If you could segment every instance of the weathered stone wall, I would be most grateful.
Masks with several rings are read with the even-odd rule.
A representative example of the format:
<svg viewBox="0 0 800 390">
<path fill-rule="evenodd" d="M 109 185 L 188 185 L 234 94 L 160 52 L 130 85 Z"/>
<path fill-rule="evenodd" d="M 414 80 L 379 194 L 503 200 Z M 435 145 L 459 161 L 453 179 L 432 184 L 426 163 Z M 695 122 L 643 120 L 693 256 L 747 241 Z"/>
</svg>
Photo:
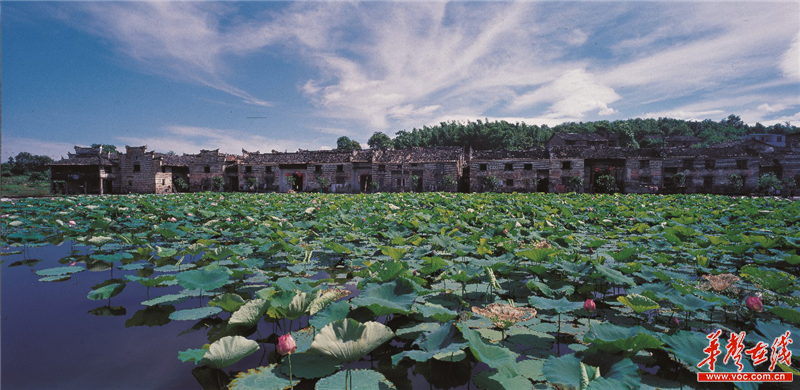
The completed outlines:
<svg viewBox="0 0 800 390">
<path fill-rule="evenodd" d="M 120 165 L 120 172 L 117 180 L 114 181 L 116 193 L 156 193 L 156 172 L 161 169 L 158 165 L 158 161 L 153 159 L 153 153 L 146 152 L 146 146 L 138 147 L 126 147 L 126 153 L 121 156 Z"/>
<path fill-rule="evenodd" d="M 500 180 L 500 187 L 496 190 L 499 192 L 533 192 L 537 191 L 537 179 L 541 180 L 547 178 L 542 175 L 543 171 L 547 171 L 549 176 L 551 164 L 549 159 L 543 160 L 512 160 L 474 160 L 469 162 L 470 172 L 470 187 L 471 191 L 478 192 L 487 191 L 484 184 L 487 176 L 494 176 Z"/>
<path fill-rule="evenodd" d="M 216 150 L 210 151 L 206 150 L 202 150 L 200 154 L 193 156 L 193 162 L 189 167 L 189 184 L 191 192 L 195 192 L 215 190 L 213 182 L 215 177 L 224 177 L 225 155 L 221 154 Z"/>
<path fill-rule="evenodd" d="M 352 178 L 353 174 L 352 163 L 338 163 L 334 164 L 328 163 L 310 163 L 307 168 L 305 176 L 308 182 L 304 191 L 319 191 L 326 192 L 331 191 L 339 193 L 343 192 L 348 193 L 352 192 Z M 324 188 L 320 186 L 317 180 L 319 178 L 325 178 L 329 181 L 329 185 Z"/>
<path fill-rule="evenodd" d="M 568 180 L 572 177 L 577 176 L 584 177 L 584 160 L 582 159 L 568 158 L 570 159 L 551 159 L 550 161 L 549 192 L 561 193 L 569 191 Z M 580 192 L 584 192 L 582 188 Z M 584 183 L 585 188 L 586 183 Z"/>
<path fill-rule="evenodd" d="M 662 174 L 663 159 L 657 159 L 644 158 L 634 159 L 632 158 L 625 161 L 625 171 L 624 184 L 626 193 L 656 193 L 663 187 Z"/>
</svg>

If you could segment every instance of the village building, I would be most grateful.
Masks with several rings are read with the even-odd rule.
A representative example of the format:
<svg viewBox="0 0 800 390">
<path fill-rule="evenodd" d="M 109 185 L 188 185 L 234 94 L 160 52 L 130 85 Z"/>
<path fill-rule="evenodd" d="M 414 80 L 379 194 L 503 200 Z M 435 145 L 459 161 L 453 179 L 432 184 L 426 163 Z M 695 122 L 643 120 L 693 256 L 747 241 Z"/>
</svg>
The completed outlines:
<svg viewBox="0 0 800 390">
<path fill-rule="evenodd" d="M 228 155 L 215 150 L 202 150 L 197 154 L 174 155 L 148 151 L 146 146 L 126 147 L 125 153 L 105 153 L 99 148 L 76 147 L 69 157 L 50 164 L 53 193 L 89 194 L 128 193 L 162 193 L 212 191 L 365 193 L 370 192 L 426 192 L 430 191 L 465 192 L 581 192 L 750 194 L 758 191 L 759 177 L 771 172 L 781 179 L 800 182 L 800 136 L 792 135 L 784 138 L 784 146 L 776 146 L 757 139 L 748 138 L 726 142 L 702 148 L 681 146 L 673 147 L 623 148 L 615 147 L 616 139 L 603 142 L 598 134 L 556 134 L 547 143 L 547 147 L 518 151 L 465 149 L 461 147 L 418 147 L 399 150 L 372 149 L 352 151 L 334 150 L 260 153 L 243 150 L 241 155 Z"/>
<path fill-rule="evenodd" d="M 104 152 L 101 145 L 93 148 L 74 146 L 75 153 L 68 153 L 68 158 L 53 162 L 49 164 L 51 185 L 49 190 L 54 194 L 107 194 L 116 192 L 114 186 L 118 171 L 120 157 L 119 153 Z"/>
</svg>

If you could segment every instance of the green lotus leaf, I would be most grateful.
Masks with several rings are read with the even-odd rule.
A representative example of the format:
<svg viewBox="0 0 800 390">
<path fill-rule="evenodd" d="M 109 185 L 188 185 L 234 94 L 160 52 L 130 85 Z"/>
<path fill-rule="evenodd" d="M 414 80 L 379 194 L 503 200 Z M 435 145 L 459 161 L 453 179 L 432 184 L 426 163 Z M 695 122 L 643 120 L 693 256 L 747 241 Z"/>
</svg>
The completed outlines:
<svg viewBox="0 0 800 390">
<path fill-rule="evenodd" d="M 525 258 L 536 263 L 541 262 L 547 258 L 551 254 L 558 252 L 558 250 L 554 248 L 546 248 L 538 249 L 534 248 L 516 252 L 515 254 L 516 256 Z"/>
<path fill-rule="evenodd" d="M 464 340 L 457 328 L 451 322 L 441 326 L 432 332 L 422 335 L 413 343 L 421 349 L 419 350 L 410 350 L 399 353 L 392 356 L 392 363 L 395 367 L 402 359 L 406 357 L 419 362 L 423 362 L 428 360 L 439 354 L 451 354 L 466 348 L 468 345 Z"/>
<path fill-rule="evenodd" d="M 374 283 L 368 284 L 359 297 L 353 299 L 351 303 L 356 307 L 361 306 L 367 307 L 377 316 L 392 314 L 408 314 L 418 295 L 414 288 L 413 283 L 404 278 L 399 278 L 391 282 L 378 284 Z"/>
<path fill-rule="evenodd" d="M 340 363 L 332 357 L 312 353 L 305 352 L 301 353 L 295 353 L 291 355 L 292 370 L 291 374 L 296 378 L 310 379 L 321 378 L 325 377 L 334 373 L 341 367 Z M 286 360 L 288 357 L 281 362 L 280 371 L 288 377 L 289 373 L 289 366 Z"/>
<path fill-rule="evenodd" d="M 171 275 L 163 275 L 156 277 L 152 278 L 148 278 L 130 275 L 124 275 L 129 280 L 134 281 L 139 283 L 146 287 L 154 287 L 159 285 L 165 282 L 170 281 L 175 279 L 175 276 Z"/>
<path fill-rule="evenodd" d="M 517 364 L 520 375 L 525 377 L 534 381 L 543 381 L 545 378 L 543 372 L 543 367 L 545 360 L 535 359 L 530 359 L 526 360 L 520 361 Z"/>
<path fill-rule="evenodd" d="M 269 307 L 269 303 L 262 299 L 254 299 L 247 302 L 234 312 L 230 318 L 227 327 L 230 329 L 236 326 L 250 327 L 255 326 L 262 317 Z"/>
<path fill-rule="evenodd" d="M 800 334 L 800 329 L 797 328 L 788 324 L 777 322 L 759 322 L 756 328 L 758 332 L 751 332 L 747 334 L 747 339 L 749 342 L 756 343 L 760 341 L 764 342 L 771 346 L 776 338 L 784 334 L 789 331 L 791 336 Z M 800 359 L 800 344 L 795 339 L 793 343 L 788 344 L 788 349 L 792 351 L 792 358 L 796 360 Z"/>
<path fill-rule="evenodd" d="M 679 331 L 672 335 L 663 335 L 662 338 L 666 345 L 664 349 L 674 354 L 675 359 L 693 372 L 710 372 L 708 365 L 704 365 L 699 369 L 697 365 L 708 357 L 703 351 L 710 344 L 706 334 L 699 332 L 683 331 Z M 736 372 L 738 370 L 733 361 L 729 361 L 728 364 L 723 364 L 722 359 L 718 359 L 716 363 L 714 372 Z M 749 359 L 742 359 L 741 362 L 744 367 L 743 372 L 754 372 L 754 369 Z M 736 386 L 743 389 L 750 389 L 754 390 L 758 388 L 758 384 L 737 382 Z M 721 346 L 725 344 L 725 335 L 721 334 L 719 340 Z"/>
<path fill-rule="evenodd" d="M 703 310 L 707 311 L 713 309 L 714 303 L 709 302 L 699 298 L 691 294 L 682 295 L 676 291 L 666 296 L 671 304 L 675 305 L 684 311 L 694 311 Z"/>
<path fill-rule="evenodd" d="M 196 289 L 200 289 L 204 291 L 210 291 L 221 287 L 228 283 L 230 277 L 228 273 L 224 268 L 214 264 L 213 264 L 201 269 L 182 272 L 178 274 L 177 279 L 178 283 L 183 287 L 190 290 Z"/>
<path fill-rule="evenodd" d="M 228 312 L 236 312 L 239 308 L 245 304 L 244 300 L 240 295 L 236 294 L 226 293 L 215 297 L 207 304 L 210 306 L 218 306 L 224 310 Z"/>
<path fill-rule="evenodd" d="M 648 310 L 659 309 L 660 305 L 656 302 L 651 299 L 639 294 L 629 294 L 625 297 L 621 296 L 617 297 L 618 301 L 631 308 L 637 313 L 641 313 Z"/>
<path fill-rule="evenodd" d="M 245 372 L 240 372 L 228 386 L 228 390 L 283 390 L 290 387 L 294 384 L 300 383 L 298 379 L 293 379 L 291 382 L 289 377 L 280 372 L 280 367 L 276 364 L 273 365 L 251 369 Z"/>
<path fill-rule="evenodd" d="M 430 275 L 440 270 L 448 265 L 448 263 L 440 257 L 427 257 L 423 258 L 422 267 L 419 271 L 422 275 Z"/>
<path fill-rule="evenodd" d="M 423 322 L 413 326 L 405 327 L 398 329 L 396 333 L 399 338 L 410 340 L 416 340 L 420 335 L 424 333 L 433 331 L 439 328 L 441 325 L 437 323 L 431 322 Z"/>
<path fill-rule="evenodd" d="M 454 311 L 437 304 L 429 303 L 427 302 L 421 305 L 417 305 L 414 307 L 417 313 L 423 318 L 429 318 L 439 322 L 446 322 L 455 319 L 458 315 L 458 313 Z"/>
<path fill-rule="evenodd" d="M 114 283 L 99 288 L 92 291 L 87 295 L 88 299 L 93 300 L 105 300 L 117 295 L 122 292 L 126 285 L 123 283 Z"/>
<path fill-rule="evenodd" d="M 467 341 L 471 352 L 479 361 L 486 363 L 489 367 L 494 368 L 510 377 L 514 376 L 518 374 L 515 363 L 518 355 L 506 348 L 485 343 L 481 337 L 476 331 L 472 330 L 463 322 L 459 322 L 457 326 L 461 331 L 462 335 Z"/>
<path fill-rule="evenodd" d="M 40 276 L 64 276 L 69 275 L 80 272 L 85 271 L 85 268 L 76 266 L 69 266 L 65 267 L 60 267 L 52 268 L 36 271 L 36 274 Z"/>
<path fill-rule="evenodd" d="M 590 366 L 583 363 L 573 354 L 569 354 L 558 357 L 551 356 L 546 360 L 543 366 L 542 371 L 547 381 L 548 382 L 563 389 L 569 389 L 582 390 L 586 389 L 591 381 L 601 377 L 600 371 L 598 367 Z"/>
<path fill-rule="evenodd" d="M 170 321 L 169 316 L 175 310 L 174 306 L 168 305 L 170 306 L 157 306 L 147 307 L 134 313 L 134 315 L 125 322 L 125 327 L 146 326 L 151 327 L 165 325 Z"/>
<path fill-rule="evenodd" d="M 556 300 L 533 296 L 529 298 L 529 304 L 534 308 L 538 310 L 555 310 L 556 313 L 562 314 L 571 312 L 583 308 L 583 302 L 571 302 L 564 298 Z"/>
<path fill-rule="evenodd" d="M 475 375 L 473 379 L 475 384 L 479 389 L 488 390 L 524 389 L 532 388 L 532 384 L 526 377 L 521 375 L 515 376 L 510 376 L 497 372 L 483 371 Z"/>
<path fill-rule="evenodd" d="M 343 301 L 335 302 L 327 306 L 316 314 L 309 320 L 309 324 L 319 329 L 334 321 L 345 319 L 350 311 L 350 303 L 344 300 Z"/>
<path fill-rule="evenodd" d="M 602 378 L 598 378 L 597 380 L 591 382 L 589 388 L 592 389 L 604 389 L 613 388 L 611 383 L 603 383 L 606 381 L 616 381 L 622 385 L 620 389 L 639 389 L 641 385 L 641 378 L 638 373 L 638 367 L 630 358 L 626 358 L 614 364 L 607 372 L 602 374 Z"/>
<path fill-rule="evenodd" d="M 309 305 L 307 309 L 307 314 L 311 316 L 315 315 L 322 310 L 327 306 L 333 302 L 350 294 L 349 290 L 339 289 L 328 289 L 318 292 L 316 296 Z"/>
<path fill-rule="evenodd" d="M 114 240 L 113 238 L 105 236 L 95 236 L 86 240 L 86 242 L 95 246 L 100 247 L 106 244 L 113 242 Z"/>
<path fill-rule="evenodd" d="M 368 390 L 366 389 L 376 389 L 383 390 L 396 388 L 393 384 L 386 379 L 381 373 L 373 370 L 365 370 L 360 369 L 356 370 L 351 370 L 347 379 L 347 371 L 341 371 L 329 377 L 326 377 L 318 381 L 315 388 L 317 390 L 339 390 L 347 388 Z"/>
<path fill-rule="evenodd" d="M 195 363 L 195 366 L 203 358 L 205 354 L 208 350 L 201 348 L 199 349 L 188 349 L 184 351 L 180 351 L 178 354 L 178 358 L 183 362 L 191 361 Z"/>
<path fill-rule="evenodd" d="M 169 315 L 170 320 L 190 321 L 194 321 L 213 316 L 219 314 L 223 310 L 218 307 L 202 307 L 200 308 L 186 309 L 180 310 L 173 312 Z"/>
<path fill-rule="evenodd" d="M 596 264 L 595 269 L 607 280 L 612 283 L 618 284 L 637 285 L 633 278 L 626 276 L 621 272 L 617 270 L 604 266 L 605 265 Z"/>
<path fill-rule="evenodd" d="M 614 354 L 622 354 L 622 356 L 632 356 L 644 349 L 655 348 L 659 348 L 663 343 L 650 332 L 643 328 L 638 326 L 634 327 L 624 327 L 605 322 L 590 328 L 584 337 L 584 343 L 590 343 L 589 350 L 591 351 L 598 350 Z"/>
<path fill-rule="evenodd" d="M 341 254 L 348 254 L 353 253 L 351 249 L 337 243 L 328 241 L 330 242 L 325 242 L 325 246 L 329 249 Z"/>
<path fill-rule="evenodd" d="M 363 324 L 351 319 L 345 319 L 332 322 L 321 329 L 311 345 L 311 352 L 333 357 L 341 363 L 351 363 L 358 360 L 382 344 L 393 338 L 394 334 L 388 326 L 372 321 Z"/>
<path fill-rule="evenodd" d="M 41 282 L 59 282 L 68 280 L 71 278 L 68 274 L 63 276 L 52 276 L 41 278 L 38 280 Z"/>
<path fill-rule="evenodd" d="M 191 298 L 192 297 L 182 294 L 168 294 L 159 297 L 144 301 L 141 304 L 145 306 L 152 306 L 165 304 L 170 305 L 183 302 Z"/>
<path fill-rule="evenodd" d="M 612 252 L 608 254 L 618 262 L 624 262 L 630 258 L 637 253 L 638 253 L 638 249 L 634 247 L 630 247 L 618 252 Z"/>
<path fill-rule="evenodd" d="M 407 250 L 402 248 L 396 248 L 385 246 L 379 246 L 383 254 L 390 257 L 396 261 L 400 261 L 407 252 Z"/>
<path fill-rule="evenodd" d="M 259 346 L 257 342 L 241 336 L 226 336 L 211 344 L 199 363 L 220 369 L 227 367 L 235 363 L 259 349 Z"/>
<path fill-rule="evenodd" d="M 133 259 L 133 254 L 126 252 L 120 252 L 110 255 L 94 254 L 90 256 L 93 259 L 111 263 L 115 262 L 119 262 L 128 259 Z"/>
</svg>

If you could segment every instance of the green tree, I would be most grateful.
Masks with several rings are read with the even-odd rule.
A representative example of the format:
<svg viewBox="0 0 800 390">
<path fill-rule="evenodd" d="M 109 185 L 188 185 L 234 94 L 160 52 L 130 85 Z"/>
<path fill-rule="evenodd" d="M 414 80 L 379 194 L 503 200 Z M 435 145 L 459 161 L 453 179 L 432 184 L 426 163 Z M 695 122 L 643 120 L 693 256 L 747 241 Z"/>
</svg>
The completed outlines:
<svg viewBox="0 0 800 390">
<path fill-rule="evenodd" d="M 246 180 L 246 185 L 247 189 L 253 190 L 256 189 L 257 183 L 257 178 L 253 177 L 248 177 Z"/>
<path fill-rule="evenodd" d="M 48 170 L 48 164 L 54 161 L 49 156 L 36 155 L 26 152 L 19 152 L 16 157 L 9 157 L 10 170 L 12 174 L 17 175 L 28 174 L 32 172 L 43 172 Z"/>
<path fill-rule="evenodd" d="M 368 141 L 369 148 L 384 150 L 393 148 L 393 142 L 391 138 L 385 134 L 381 132 L 375 132 Z"/>
<path fill-rule="evenodd" d="M 327 190 L 331 183 L 330 180 L 326 177 L 324 176 L 320 176 L 315 179 L 321 191 L 322 190 Z"/>
<path fill-rule="evenodd" d="M 336 150 L 342 151 L 346 151 L 361 150 L 361 147 L 359 143 L 353 140 L 346 136 L 342 136 L 337 139 L 337 146 Z"/>
<path fill-rule="evenodd" d="M 95 144 L 91 144 L 91 148 L 95 148 L 103 146 L 102 147 L 102 151 L 105 152 L 118 153 L 117 149 L 115 145 L 108 145 L 104 144 L 94 143 Z"/>
<path fill-rule="evenodd" d="M 178 189 L 178 191 L 179 191 L 183 192 L 188 190 L 189 186 L 185 179 L 181 177 L 179 177 L 173 180 L 174 187 Z"/>
<path fill-rule="evenodd" d="M 582 176 L 574 176 L 569 179 L 569 180 L 567 184 L 570 190 L 574 192 L 580 192 L 580 191 L 583 187 L 584 181 Z"/>
<path fill-rule="evenodd" d="M 454 179 L 452 175 L 448 174 L 447 174 L 442 177 L 442 185 L 447 188 L 451 188 L 456 186 L 458 182 Z"/>
</svg>

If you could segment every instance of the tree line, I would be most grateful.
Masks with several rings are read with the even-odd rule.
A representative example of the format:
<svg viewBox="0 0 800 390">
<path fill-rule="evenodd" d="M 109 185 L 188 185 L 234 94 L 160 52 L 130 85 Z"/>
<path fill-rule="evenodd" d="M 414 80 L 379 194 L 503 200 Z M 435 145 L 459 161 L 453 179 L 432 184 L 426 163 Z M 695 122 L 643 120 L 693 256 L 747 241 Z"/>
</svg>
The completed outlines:
<svg viewBox="0 0 800 390">
<path fill-rule="evenodd" d="M 529 125 L 523 122 L 512 123 L 505 121 L 494 121 L 442 122 L 438 125 L 397 131 L 393 139 L 381 132 L 375 132 L 367 142 L 370 148 L 383 149 L 403 149 L 414 147 L 459 146 L 481 150 L 525 150 L 535 147 L 542 147 L 554 133 L 596 133 L 602 135 L 617 135 L 619 146 L 632 148 L 664 146 L 664 136 L 695 136 L 701 140 L 697 146 L 702 147 L 737 139 L 748 134 L 794 134 L 800 132 L 799 128 L 788 123 L 765 126 L 760 123 L 751 126 L 743 122 L 739 116 L 732 114 L 718 122 L 708 119 L 701 121 L 690 121 L 670 118 L 648 119 L 632 119 L 612 121 L 569 122 L 550 127 L 546 125 Z M 361 150 L 360 143 L 343 135 L 337 141 L 337 150 Z"/>
</svg>

